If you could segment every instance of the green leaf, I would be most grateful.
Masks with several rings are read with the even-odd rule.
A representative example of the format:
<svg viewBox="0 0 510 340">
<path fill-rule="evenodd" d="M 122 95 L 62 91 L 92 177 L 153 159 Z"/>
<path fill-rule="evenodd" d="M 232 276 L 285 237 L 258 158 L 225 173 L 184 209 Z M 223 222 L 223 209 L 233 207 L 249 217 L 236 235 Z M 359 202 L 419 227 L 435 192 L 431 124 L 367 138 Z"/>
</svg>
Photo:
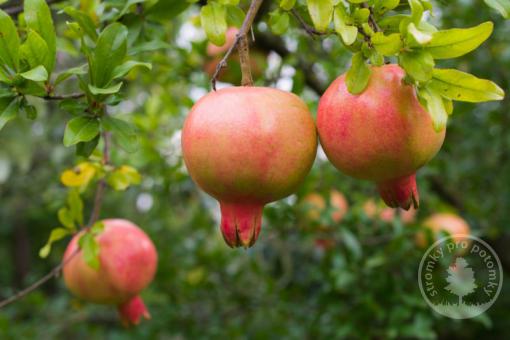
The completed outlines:
<svg viewBox="0 0 510 340">
<path fill-rule="evenodd" d="M 58 218 L 61 224 L 68 229 L 72 231 L 76 229 L 72 212 L 66 207 L 64 207 L 58 210 Z"/>
<path fill-rule="evenodd" d="M 83 75 L 87 73 L 87 70 L 88 64 L 83 64 L 83 65 L 65 70 L 58 75 L 55 81 L 55 86 L 74 75 Z"/>
<path fill-rule="evenodd" d="M 401 53 L 399 56 L 399 64 L 403 67 L 407 74 L 416 80 L 420 82 L 426 82 L 432 78 L 432 72 L 435 65 L 434 60 L 430 53 L 422 50 L 417 50 L 417 51 Z"/>
<path fill-rule="evenodd" d="M 227 12 L 227 23 L 228 27 L 241 27 L 243 22 L 246 15 L 244 12 L 240 7 L 236 6 L 226 6 Z"/>
<path fill-rule="evenodd" d="M 83 223 L 83 203 L 79 194 L 78 190 L 72 189 L 70 189 L 68 193 L 67 201 L 70 211 L 73 220 L 77 222 L 80 225 L 84 224 Z"/>
<path fill-rule="evenodd" d="M 78 242 L 79 246 L 82 251 L 84 261 L 93 269 L 98 270 L 100 266 L 99 256 L 100 252 L 100 248 L 94 234 L 90 232 L 85 232 L 80 238 Z"/>
<path fill-rule="evenodd" d="M 93 153 L 97 146 L 101 135 L 97 135 L 95 138 L 90 141 L 86 142 L 81 142 L 76 145 L 76 155 L 87 158 Z"/>
<path fill-rule="evenodd" d="M 107 88 L 99 88 L 89 84 L 88 88 L 93 95 L 107 95 L 114 94 L 119 92 L 123 84 L 124 83 L 120 82 Z"/>
<path fill-rule="evenodd" d="M 91 140 L 96 137 L 99 133 L 99 123 L 97 119 L 92 117 L 86 117 L 82 116 L 82 117 L 73 118 L 67 123 L 64 134 L 64 138 L 63 142 L 66 147 L 71 146 L 80 142 L 86 142 Z"/>
<path fill-rule="evenodd" d="M 48 79 L 48 73 L 44 66 L 40 65 L 28 71 L 21 73 L 20 72 L 20 76 L 28 80 L 31 80 L 36 82 L 45 81 Z"/>
<path fill-rule="evenodd" d="M 111 132 L 115 140 L 119 145 L 121 147 L 128 152 L 135 152 L 138 148 L 138 137 L 132 125 L 122 120 L 114 118 L 109 116 L 102 117 L 102 125 L 105 130 Z"/>
<path fill-rule="evenodd" d="M 334 24 L 335 30 L 341 37 L 343 42 L 348 46 L 352 45 L 356 40 L 358 33 L 358 29 L 356 26 L 352 26 L 347 24 L 346 19 L 345 9 L 341 6 L 336 6 L 334 13 Z"/>
<path fill-rule="evenodd" d="M 10 121 L 16 117 L 19 111 L 19 101 L 15 97 L 8 105 L 4 107 L 2 112 L 0 114 L 0 130 L 2 130 L 5 125 Z"/>
<path fill-rule="evenodd" d="M 51 232 L 47 242 L 39 251 L 39 255 L 41 258 L 45 258 L 50 254 L 52 245 L 54 242 L 58 241 L 71 234 L 71 231 L 67 229 L 61 228 L 56 228 L 51 231 Z"/>
<path fill-rule="evenodd" d="M 410 23 L 408 26 L 407 33 L 408 31 L 408 36 L 411 40 L 411 44 L 409 45 L 423 45 L 430 42 L 432 39 L 432 34 L 428 32 L 423 31 L 417 28 L 414 23 Z"/>
<path fill-rule="evenodd" d="M 191 2 L 180 0 L 159 0 L 159 1 L 152 6 L 153 7 L 148 8 L 145 14 L 149 19 L 154 20 L 169 22 L 185 10 L 191 5 Z"/>
<path fill-rule="evenodd" d="M 381 32 L 377 32 L 371 38 L 372 43 L 377 52 L 385 56 L 390 56 L 398 54 L 402 48 L 403 44 L 399 33 L 394 33 L 386 36 Z"/>
<path fill-rule="evenodd" d="M 37 117 L 37 112 L 36 108 L 32 105 L 24 104 L 21 108 L 25 113 L 28 119 L 33 120 L 35 120 Z"/>
<path fill-rule="evenodd" d="M 480 102 L 498 100 L 502 100 L 505 94 L 503 90 L 497 85 L 491 81 L 478 78 L 468 73 L 466 73 L 453 69 L 434 69 L 433 73 L 433 77 L 428 86 L 429 88 L 433 89 L 438 93 L 445 98 L 458 101 L 473 102 Z"/>
<path fill-rule="evenodd" d="M 115 171 L 109 174 L 107 178 L 107 182 L 114 190 L 119 191 L 123 191 L 127 189 L 130 185 L 135 184 L 139 184 L 141 181 L 141 176 L 135 168 L 128 166 L 124 165 L 114 170 Z"/>
<path fill-rule="evenodd" d="M 0 10 L 0 59 L 1 63 L 6 65 L 11 71 L 13 73 L 19 69 L 19 49 L 20 43 L 19 38 L 16 27 L 13 21 L 9 15 L 4 12 L 5 11 Z"/>
<path fill-rule="evenodd" d="M 215 2 L 211 2 L 201 8 L 201 24 L 204 29 L 208 39 L 214 44 L 218 46 L 224 45 L 226 40 L 225 33 L 227 29 L 227 20 L 226 7 Z"/>
<path fill-rule="evenodd" d="M 439 93 L 434 90 L 427 87 L 419 90 L 420 99 L 422 99 L 422 104 L 425 100 L 425 105 L 428 111 L 431 116 L 433 122 L 433 126 L 436 132 L 439 132 L 445 129 L 448 118 L 448 114 L 446 110 L 444 102 L 441 97 Z"/>
<path fill-rule="evenodd" d="M 334 8 L 333 0 L 308 0 L 307 3 L 309 13 L 313 23 L 315 27 L 318 31 L 322 32 L 326 31 L 332 19 Z"/>
<path fill-rule="evenodd" d="M 56 35 L 54 25 L 51 14 L 51 12 L 45 0 L 24 0 L 24 14 L 27 27 L 37 32 L 47 44 L 49 55 L 48 65 L 46 65 L 48 73 L 52 72 L 55 65 L 56 55 Z"/>
<path fill-rule="evenodd" d="M 421 0 L 408 0 L 410 8 L 411 8 L 411 20 L 416 24 L 418 24 L 421 20 L 423 15 L 424 9 L 420 1 Z"/>
<path fill-rule="evenodd" d="M 369 67 L 365 62 L 362 53 L 358 52 L 353 56 L 352 63 L 351 67 L 347 73 L 346 78 L 346 84 L 349 92 L 354 95 L 362 93 L 365 89 L 368 84 L 370 79 L 371 71 Z"/>
<path fill-rule="evenodd" d="M 98 221 L 93 224 L 94 225 L 90 228 L 90 232 L 94 235 L 96 235 L 96 236 L 100 234 L 104 231 L 105 225 L 103 221 Z"/>
<path fill-rule="evenodd" d="M 126 56 L 128 31 L 126 27 L 118 23 L 113 23 L 106 27 L 105 29 L 98 38 L 96 46 L 94 50 L 93 56 L 90 61 L 91 82 L 94 87 L 99 88 L 107 87 L 113 78 L 113 70 L 123 62 Z"/>
<path fill-rule="evenodd" d="M 493 30 L 493 22 L 485 22 L 475 27 L 466 29 L 453 29 L 441 31 L 432 34 L 432 40 L 423 46 L 429 53 L 431 53 L 434 59 L 440 59 L 455 58 L 471 52 L 483 43 L 491 34 Z"/>
<path fill-rule="evenodd" d="M 296 2 L 296 0 L 280 0 L 280 4 L 279 4 L 281 8 L 287 11 L 289 11 L 295 6 Z"/>
<path fill-rule="evenodd" d="M 376 12 L 383 13 L 387 11 L 395 9 L 400 3 L 400 0 L 378 0 L 380 1 L 376 1 L 375 4 L 374 9 Z"/>
<path fill-rule="evenodd" d="M 289 25 L 290 19 L 288 14 L 279 10 L 274 11 L 270 13 L 269 25 L 271 29 L 272 32 L 277 35 L 281 35 L 285 33 L 287 30 Z"/>
<path fill-rule="evenodd" d="M 113 21 L 117 21 L 118 20 L 127 14 L 133 6 L 133 5 L 145 2 L 147 0 L 127 0 L 124 5 L 122 9 L 119 12 L 113 19 Z"/>
<path fill-rule="evenodd" d="M 141 43 L 129 49 L 128 54 L 130 55 L 134 55 L 145 52 L 153 51 L 161 49 L 167 49 L 171 47 L 171 45 L 163 41 L 159 40 L 152 40 L 147 42 Z"/>
<path fill-rule="evenodd" d="M 83 30 L 87 36 L 88 36 L 94 41 L 98 39 L 97 28 L 94 22 L 90 16 L 85 13 L 74 8 L 69 6 L 64 9 L 64 12 L 75 20 Z"/>
<path fill-rule="evenodd" d="M 496 10 L 506 19 L 508 19 L 510 15 L 510 0 L 484 0 L 487 5 Z"/>
<path fill-rule="evenodd" d="M 28 32 L 26 41 L 21 45 L 20 50 L 21 58 L 27 61 L 30 68 L 34 68 L 42 64 L 48 70 L 51 66 L 51 57 L 48 48 L 47 44 L 38 33 L 30 29 Z"/>
<path fill-rule="evenodd" d="M 113 79 L 116 79 L 121 78 L 128 74 L 133 68 L 138 67 L 143 67 L 149 70 L 152 70 L 152 65 L 149 63 L 131 60 L 125 62 L 121 65 L 116 67 L 113 72 Z"/>
</svg>

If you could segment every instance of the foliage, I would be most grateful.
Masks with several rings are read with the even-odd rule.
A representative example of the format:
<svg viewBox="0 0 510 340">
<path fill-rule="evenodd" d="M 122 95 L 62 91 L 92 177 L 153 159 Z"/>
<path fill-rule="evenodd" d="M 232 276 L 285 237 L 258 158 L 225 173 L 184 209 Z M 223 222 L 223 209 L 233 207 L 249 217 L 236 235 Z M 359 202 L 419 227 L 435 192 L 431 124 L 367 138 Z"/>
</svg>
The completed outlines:
<svg viewBox="0 0 510 340">
<path fill-rule="evenodd" d="M 87 217 L 93 209 L 96 188 L 102 183 L 107 185 L 101 217 L 127 217 L 145 229 L 158 247 L 160 259 L 156 280 L 143 294 L 153 319 L 132 330 L 122 329 L 112 308 L 81 303 L 67 292 L 60 279 L 53 280 L 41 289 L 5 308 L 0 316 L 1 338 L 183 338 L 339 338 L 454 337 L 504 336 L 507 332 L 509 286 L 506 282 L 498 302 L 481 318 L 459 322 L 435 315 L 421 298 L 416 277 L 422 250 L 415 248 L 414 237 L 422 219 L 435 211 L 455 209 L 469 221 L 473 229 L 495 247 L 507 269 L 509 254 L 504 241 L 508 239 L 510 184 L 508 100 L 474 106 L 471 102 L 502 99 L 502 90 L 510 87 L 510 28 L 504 19 L 510 7 L 507 0 L 478 2 L 473 0 L 439 1 L 344 1 L 322 0 L 265 2 L 255 29 L 255 45 L 269 55 L 270 63 L 263 79 L 256 79 L 256 84 L 281 87 L 302 96 L 314 113 L 320 93 L 337 75 L 348 71 L 351 92 L 362 92 L 371 75 L 367 62 L 377 65 L 389 60 L 401 64 L 435 119 L 437 129 L 445 127 L 452 100 L 464 101 L 455 105 L 456 117 L 448 122 L 447 140 L 438 158 L 420 173 L 423 207 L 414 226 L 405 226 L 398 218 L 390 223 L 366 217 L 362 204 L 375 194 L 372 188 L 339 174 L 320 154 L 309 177 L 297 194 L 267 207 L 261 237 L 255 248 L 246 251 L 228 249 L 218 231 L 217 208 L 211 199 L 198 191 L 187 175 L 180 156 L 180 131 L 183 120 L 194 101 L 211 88 L 203 69 L 207 39 L 221 45 L 227 26 L 241 26 L 249 1 L 105 0 L 59 1 L 49 9 L 43 0 L 25 0 L 24 12 L 12 16 L 0 10 L 0 231 L 2 238 L 0 252 L 4 269 L 0 274 L 0 295 L 5 298 L 39 278 L 61 261 L 66 241 L 77 230 L 92 226 L 92 234 L 101 230 L 101 223 L 90 226 Z M 335 225 L 326 209 L 318 222 L 307 222 L 300 200 L 312 191 L 327 197 L 332 186 L 345 193 L 351 205 L 348 215 Z M 98 249 L 90 235 L 80 241 L 93 267 Z M 294 14 L 298 13 L 318 35 L 312 40 Z M 316 239 L 333 240 L 333 249 L 318 247 Z M 105 146 L 109 147 L 110 159 L 105 161 Z M 111 136 L 112 145 L 105 145 L 105 136 Z M 373 28 L 372 17 L 382 31 Z"/>
</svg>

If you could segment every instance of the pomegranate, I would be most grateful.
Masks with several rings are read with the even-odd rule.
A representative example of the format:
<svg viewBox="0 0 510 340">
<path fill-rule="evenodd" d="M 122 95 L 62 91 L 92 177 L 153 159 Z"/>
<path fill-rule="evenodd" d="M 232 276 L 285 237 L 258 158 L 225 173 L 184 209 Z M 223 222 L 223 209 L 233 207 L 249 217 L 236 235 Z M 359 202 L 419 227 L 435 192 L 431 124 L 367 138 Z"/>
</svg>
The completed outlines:
<svg viewBox="0 0 510 340">
<path fill-rule="evenodd" d="M 99 245 L 99 260 L 100 266 L 97 271 L 85 262 L 82 252 L 78 252 L 78 242 L 83 232 L 79 233 L 72 239 L 65 252 L 63 274 L 66 285 L 71 292 L 80 298 L 93 303 L 117 305 L 122 322 L 126 325 L 135 325 L 139 323 L 142 317 L 150 318 L 149 312 L 138 294 L 153 280 L 157 265 L 157 252 L 151 240 L 141 229 L 129 221 L 120 219 L 109 219 L 104 221 L 104 230 L 96 238 Z"/>
<path fill-rule="evenodd" d="M 384 222 L 388 222 L 388 223 L 392 222 L 395 218 L 395 210 L 391 208 L 385 207 L 382 203 L 380 204 L 376 203 L 373 199 L 368 199 L 363 205 L 363 211 L 368 218 L 373 219 L 378 219 Z"/>
<path fill-rule="evenodd" d="M 441 232 L 445 232 L 451 235 L 455 243 L 459 243 L 465 241 L 470 243 L 470 239 L 467 237 L 471 234 L 469 225 L 463 218 L 451 213 L 437 213 L 434 214 L 424 221 L 423 226 L 430 229 L 435 239 L 439 238 Z M 428 244 L 425 233 L 419 231 L 416 235 L 416 244 L 421 248 L 425 248 Z"/>
<path fill-rule="evenodd" d="M 232 87 L 209 93 L 194 105 L 185 122 L 182 134 L 182 144 L 184 160 L 191 177 L 201 188 L 219 201 L 222 215 L 221 230 L 226 243 L 232 247 L 251 247 L 260 233 L 262 212 L 265 204 L 285 197 L 292 193 L 308 173 L 315 158 L 317 147 L 317 135 L 312 117 L 305 103 L 294 94 L 275 89 L 263 87 Z"/>
<path fill-rule="evenodd" d="M 303 202 L 306 206 L 302 208 L 306 210 L 306 216 L 305 216 L 308 221 L 316 222 L 319 220 L 321 215 L 327 207 L 327 204 L 323 196 L 318 193 L 311 193 L 304 197 Z M 336 223 L 339 223 L 347 212 L 349 206 L 347 200 L 343 194 L 336 190 L 330 190 L 329 205 L 332 209 L 331 214 L 331 220 Z M 323 226 L 321 229 L 326 229 L 328 228 Z"/>
<path fill-rule="evenodd" d="M 371 67 L 372 72 L 368 87 L 359 96 L 348 93 L 345 74 L 336 79 L 325 92 L 319 102 L 317 123 L 320 141 L 330 161 L 340 170 L 353 177 L 376 182 L 381 196 L 388 206 L 408 209 L 412 206 L 418 209 L 419 199 L 415 176 L 416 171 L 434 157 L 444 141 L 445 131 L 436 132 L 429 114 L 419 102 L 413 87 L 404 83 L 405 70 L 396 65 L 386 65 L 378 67 Z"/>
</svg>

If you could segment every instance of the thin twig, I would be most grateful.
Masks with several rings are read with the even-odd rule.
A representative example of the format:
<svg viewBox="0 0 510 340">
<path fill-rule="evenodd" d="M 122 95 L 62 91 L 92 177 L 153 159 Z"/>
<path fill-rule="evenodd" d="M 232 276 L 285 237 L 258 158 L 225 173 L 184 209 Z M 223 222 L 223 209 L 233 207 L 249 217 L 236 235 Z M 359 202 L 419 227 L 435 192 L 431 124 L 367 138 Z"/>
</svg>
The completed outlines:
<svg viewBox="0 0 510 340">
<path fill-rule="evenodd" d="M 86 95 L 83 93 L 71 93 L 73 94 L 61 95 L 47 95 L 41 98 L 46 100 L 53 101 L 63 100 L 70 99 L 77 99 L 82 98 Z"/>
<path fill-rule="evenodd" d="M 106 182 L 104 178 L 99 180 L 95 195 L 93 209 L 89 221 L 88 225 L 91 226 L 99 219 L 104 193 L 106 186 Z M 103 165 L 108 165 L 109 163 L 110 136 L 109 132 L 104 132 L 103 135 L 104 148 L 103 151 Z"/>
<path fill-rule="evenodd" d="M 327 35 L 330 33 L 326 32 L 320 32 L 310 25 L 303 19 L 295 8 L 291 9 L 291 13 L 296 19 L 307 33 L 313 38 L 316 36 Z"/>
<path fill-rule="evenodd" d="M 361 6 L 361 7 L 369 9 L 370 13 L 368 20 L 369 20 L 369 24 L 374 31 L 377 32 L 381 32 L 382 30 L 378 25 L 374 17 L 373 13 L 373 9 L 366 3 L 362 3 Z"/>
<path fill-rule="evenodd" d="M 211 81 L 212 89 L 216 91 L 216 84 L 217 80 L 222 68 L 227 67 L 227 61 L 230 56 L 238 45 L 241 38 L 247 34 L 248 30 L 250 30 L 253 23 L 256 15 L 261 5 L 264 0 L 252 0 L 250 7 L 248 11 L 241 27 L 237 34 L 235 39 L 233 43 L 225 54 L 221 61 L 219 62 L 213 75 Z"/>
<path fill-rule="evenodd" d="M 78 254 L 80 250 L 78 249 L 62 262 L 51 270 L 50 272 L 26 288 L 18 292 L 12 296 L 0 302 L 0 309 L 22 298 L 38 288 L 53 278 L 58 276 L 63 268 L 67 263 Z"/>
<path fill-rule="evenodd" d="M 44 276 L 29 286 L 10 297 L 0 302 L 0 309 L 24 297 L 44 284 L 53 278 L 59 276 L 65 265 L 81 251 L 78 249 L 62 262 L 55 267 L 48 273 Z M 98 183 L 94 201 L 94 204 L 88 226 L 82 230 L 87 230 L 96 222 L 99 217 L 101 209 L 105 187 L 106 187 L 106 183 L 104 179 L 101 179 Z M 103 156 L 103 164 L 106 165 L 110 162 L 110 134 L 104 131 L 103 136 L 104 145 Z"/>
</svg>

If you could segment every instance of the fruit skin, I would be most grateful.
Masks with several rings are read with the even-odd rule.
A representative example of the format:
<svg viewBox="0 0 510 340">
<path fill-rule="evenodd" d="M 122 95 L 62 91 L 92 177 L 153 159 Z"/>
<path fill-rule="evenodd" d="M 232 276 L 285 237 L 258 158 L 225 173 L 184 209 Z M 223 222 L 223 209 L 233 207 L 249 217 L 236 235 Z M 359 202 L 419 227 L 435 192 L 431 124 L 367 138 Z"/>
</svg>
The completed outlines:
<svg viewBox="0 0 510 340">
<path fill-rule="evenodd" d="M 320 216 L 327 207 L 327 204 L 323 196 L 318 193 L 313 192 L 309 194 L 304 197 L 302 203 L 308 206 L 303 208 L 307 211 L 305 217 L 308 221 L 317 222 L 320 218 Z M 342 193 L 336 190 L 331 190 L 329 197 L 329 206 L 334 209 L 331 213 L 331 220 L 336 223 L 340 222 L 347 212 L 349 207 L 348 201 Z M 321 229 L 329 229 L 323 226 Z"/>
<path fill-rule="evenodd" d="M 305 103 L 298 97 L 293 94 L 272 88 L 260 87 L 232 87 L 209 93 L 194 105 L 185 122 L 182 134 L 182 144 L 184 161 L 192 178 L 201 188 L 219 201 L 222 214 L 221 229 L 226 243 L 232 247 L 253 245 L 259 235 L 263 207 L 266 203 L 286 197 L 294 191 L 308 173 L 314 161 L 317 149 L 317 135 L 312 117 Z"/>
<path fill-rule="evenodd" d="M 141 317 L 151 318 L 142 300 L 138 295 L 153 279 L 157 268 L 157 252 L 151 240 L 141 229 L 129 221 L 120 219 L 108 219 L 103 221 L 105 229 L 96 238 L 99 245 L 99 257 L 100 267 L 96 271 L 85 262 L 81 252 L 75 254 L 78 249 L 78 241 L 84 231 L 73 237 L 66 250 L 63 260 L 64 265 L 63 274 L 66 285 L 73 294 L 82 299 L 93 303 L 117 305 L 123 323 L 127 325 L 136 324 L 140 322 Z"/>
<path fill-rule="evenodd" d="M 470 239 L 467 236 L 471 235 L 470 226 L 464 219 L 457 215 L 450 213 L 435 213 L 423 222 L 423 226 L 431 230 L 434 237 L 434 241 L 440 237 L 440 232 L 443 231 L 448 233 L 453 236 L 454 234 L 453 240 L 457 243 L 464 241 L 470 243 Z M 418 232 L 416 235 L 416 244 L 421 248 L 425 248 L 429 245 L 426 236 L 424 232 Z"/>
<path fill-rule="evenodd" d="M 397 65 L 385 65 L 378 67 L 371 67 L 372 74 L 367 88 L 360 95 L 353 95 L 348 92 L 344 74 L 336 79 L 325 92 L 319 103 L 317 122 L 320 141 L 329 159 L 339 170 L 353 177 L 372 181 L 377 183 L 381 195 L 388 206 L 409 209 L 412 205 L 417 209 L 419 201 L 415 178 L 416 171 L 434 157 L 441 147 L 445 137 L 445 130 L 438 132 L 434 130 L 431 117 L 418 101 L 414 88 L 403 82 L 405 71 Z"/>
</svg>

